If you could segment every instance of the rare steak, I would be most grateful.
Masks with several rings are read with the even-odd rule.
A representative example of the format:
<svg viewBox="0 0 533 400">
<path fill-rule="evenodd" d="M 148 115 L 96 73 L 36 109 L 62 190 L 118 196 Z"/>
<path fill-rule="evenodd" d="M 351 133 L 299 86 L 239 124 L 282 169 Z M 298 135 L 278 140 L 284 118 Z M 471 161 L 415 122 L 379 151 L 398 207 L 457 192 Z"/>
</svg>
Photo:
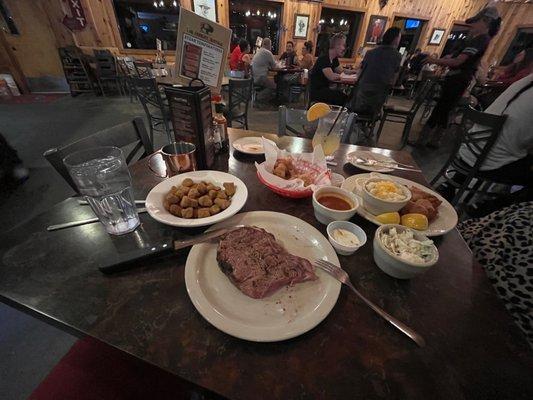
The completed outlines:
<svg viewBox="0 0 533 400">
<path fill-rule="evenodd" d="M 241 291 L 250 297 L 257 299 L 267 297 L 284 286 L 317 279 L 310 262 L 303 258 L 290 254 L 278 243 L 273 235 L 260 228 L 244 227 L 235 230 L 227 234 L 220 240 L 217 253 L 217 261 L 220 268 Z"/>
</svg>

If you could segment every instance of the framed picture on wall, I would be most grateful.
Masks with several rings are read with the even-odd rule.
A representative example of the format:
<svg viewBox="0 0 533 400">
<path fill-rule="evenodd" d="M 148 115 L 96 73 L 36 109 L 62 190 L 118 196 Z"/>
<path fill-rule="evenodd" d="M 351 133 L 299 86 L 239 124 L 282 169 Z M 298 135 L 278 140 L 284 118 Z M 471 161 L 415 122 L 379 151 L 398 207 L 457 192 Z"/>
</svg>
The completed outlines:
<svg viewBox="0 0 533 400">
<path fill-rule="evenodd" d="M 194 12 L 195 13 L 214 22 L 217 22 L 217 7 L 216 0 L 192 0 L 192 4 Z"/>
<path fill-rule="evenodd" d="M 441 28 L 434 28 L 430 37 L 428 44 L 431 45 L 440 45 L 445 34 L 446 30 Z"/>
<path fill-rule="evenodd" d="M 380 43 L 382 37 L 385 31 L 386 24 L 388 18 L 385 16 L 375 15 L 371 15 L 368 26 L 365 38 L 365 44 L 376 44 Z"/>
<path fill-rule="evenodd" d="M 307 37 L 308 30 L 309 24 L 309 15 L 300 14 L 296 14 L 295 17 L 294 30 L 293 34 L 293 38 L 299 38 L 306 39 Z"/>
</svg>

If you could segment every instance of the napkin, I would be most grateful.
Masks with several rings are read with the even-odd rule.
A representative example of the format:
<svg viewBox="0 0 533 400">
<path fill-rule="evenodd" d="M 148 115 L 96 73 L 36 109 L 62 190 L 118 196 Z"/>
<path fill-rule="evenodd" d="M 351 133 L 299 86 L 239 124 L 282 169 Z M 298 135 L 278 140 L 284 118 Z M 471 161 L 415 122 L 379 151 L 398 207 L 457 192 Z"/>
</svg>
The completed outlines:
<svg viewBox="0 0 533 400">
<path fill-rule="evenodd" d="M 265 162 L 259 164 L 255 163 L 258 172 L 265 181 L 270 184 L 281 189 L 300 191 L 308 190 L 310 189 L 314 191 L 318 186 L 331 185 L 330 174 L 327 167 L 326 159 L 321 145 L 315 147 L 312 153 L 291 153 L 284 150 L 280 150 L 274 142 L 270 142 L 262 138 L 265 155 Z M 304 186 L 303 180 L 298 178 L 289 180 L 283 179 L 271 173 L 278 158 L 290 158 L 298 171 L 302 173 L 309 173 L 313 179 L 312 185 Z"/>
</svg>

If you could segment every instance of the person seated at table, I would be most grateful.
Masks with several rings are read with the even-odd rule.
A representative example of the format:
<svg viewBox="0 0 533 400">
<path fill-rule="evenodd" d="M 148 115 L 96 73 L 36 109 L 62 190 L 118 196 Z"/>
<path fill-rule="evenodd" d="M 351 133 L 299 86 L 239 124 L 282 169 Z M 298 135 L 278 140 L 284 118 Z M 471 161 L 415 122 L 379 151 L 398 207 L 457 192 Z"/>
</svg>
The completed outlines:
<svg viewBox="0 0 533 400">
<path fill-rule="evenodd" d="M 494 182 L 511 186 L 518 185 L 523 187 L 521 194 L 516 192 L 510 195 L 488 202 L 482 202 L 468 208 L 468 213 L 473 216 L 483 216 L 491 212 L 497 207 L 502 207 L 524 196 L 531 196 L 530 189 L 532 177 L 533 153 L 533 114 L 530 107 L 533 102 L 533 73 L 512 85 L 495 100 L 485 112 L 496 115 L 507 115 L 501 131 L 479 170 L 478 175 Z M 478 157 L 471 152 L 468 146 L 463 144 L 459 151 L 459 155 L 464 164 L 473 167 Z M 455 195 L 455 189 L 446 182 L 437 187 L 437 191 L 450 201 Z M 452 178 L 454 182 L 460 184 L 464 182 L 466 176 L 455 172 Z M 471 130 L 480 129 L 475 125 Z"/>
<path fill-rule="evenodd" d="M 9 144 L 2 134 L 0 132 L 0 187 L 8 191 L 15 188 L 18 185 L 26 180 L 29 176 L 29 171 L 24 166 L 21 159 L 19 158 L 16 150 L 12 147 Z"/>
<path fill-rule="evenodd" d="M 350 107 L 357 113 L 374 117 L 378 115 L 382 108 L 392 87 L 396 81 L 400 69 L 401 55 L 397 50 L 401 37 L 401 29 L 393 26 L 384 33 L 381 44 L 376 48 L 367 52 L 361 64 L 357 89 Z"/>
<path fill-rule="evenodd" d="M 354 75 L 355 71 L 343 69 L 340 65 L 338 58 L 344 55 L 346 47 L 346 37 L 339 33 L 334 35 L 330 39 L 328 52 L 324 55 L 318 57 L 310 73 L 310 102 L 324 102 L 328 104 L 343 106 L 346 102 L 347 96 L 341 91 L 330 88 L 330 84 L 340 81 L 340 74 L 343 72 Z"/>
<path fill-rule="evenodd" d="M 294 44 L 292 41 L 288 41 L 286 45 L 286 51 L 282 53 L 279 59 L 285 62 L 285 67 L 288 68 L 296 67 L 298 66 L 298 62 L 297 55 L 294 48 Z"/>
<path fill-rule="evenodd" d="M 273 55 L 271 51 L 271 38 L 263 38 L 262 45 L 256 52 L 251 63 L 254 84 L 260 86 L 270 89 L 276 89 L 276 84 L 273 79 L 268 76 L 269 70 L 274 67 L 276 63 Z"/>
<path fill-rule="evenodd" d="M 250 58 L 248 53 L 250 52 L 250 45 L 246 39 L 240 39 L 238 46 L 236 46 L 230 56 L 229 67 L 230 65 L 230 70 L 235 71 L 246 71 L 246 65 L 250 65 Z"/>
<path fill-rule="evenodd" d="M 531 239 L 530 235 L 533 229 L 531 215 L 533 201 L 526 201 L 501 209 L 481 218 L 475 219 L 470 219 L 460 223 L 457 228 L 472 252 L 474 257 L 483 268 L 498 295 L 504 302 L 506 308 L 513 318 L 515 322 L 525 335 L 533 350 L 533 316 L 531 312 L 533 300 L 533 286 L 529 283 L 533 274 L 533 253 L 531 249 Z"/>
<path fill-rule="evenodd" d="M 313 43 L 310 41 L 306 41 L 302 49 L 302 58 L 299 62 L 300 67 L 303 69 L 311 70 L 313 66 L 314 62 L 313 55 L 312 56 L 313 48 Z"/>
</svg>

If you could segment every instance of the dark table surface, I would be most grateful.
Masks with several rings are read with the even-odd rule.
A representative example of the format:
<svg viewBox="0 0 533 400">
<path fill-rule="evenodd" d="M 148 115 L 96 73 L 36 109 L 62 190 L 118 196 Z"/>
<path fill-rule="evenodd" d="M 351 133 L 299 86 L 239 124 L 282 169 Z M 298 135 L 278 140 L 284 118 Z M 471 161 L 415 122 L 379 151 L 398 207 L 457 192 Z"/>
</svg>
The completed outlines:
<svg viewBox="0 0 533 400">
<path fill-rule="evenodd" d="M 294 339 L 278 343 L 252 343 L 231 337 L 214 328 L 199 315 L 188 298 L 184 281 L 184 267 L 187 251 L 118 275 L 105 276 L 96 269 L 100 263 L 139 246 L 148 246 L 164 235 L 186 236 L 199 233 L 201 229 L 189 230 L 167 227 L 142 214 L 142 226 L 133 233 L 119 237 L 107 235 L 98 223 L 54 232 L 46 232 L 47 225 L 93 216 L 91 210 L 70 198 L 26 224 L 3 236 L 0 254 L 0 296 L 3 301 L 81 336 L 89 335 L 198 385 L 232 399 L 369 399 L 373 398 L 416 399 L 532 399 L 532 354 L 500 302 L 482 269 L 472 261 L 472 255 L 456 230 L 436 240 L 440 253 L 439 263 L 424 275 L 408 281 L 395 280 L 379 270 L 372 259 L 372 240 L 350 257 L 339 256 L 342 265 L 362 292 L 389 312 L 405 322 L 425 337 L 428 346 L 420 348 L 375 314 L 344 287 L 329 317 L 311 331 Z M 242 179 L 248 186 L 249 198 L 243 211 L 262 210 L 278 211 L 299 217 L 325 233 L 325 228 L 315 220 L 310 199 L 293 200 L 282 198 L 271 192 L 257 180 L 254 162 L 259 158 L 238 154 L 217 158 L 217 169 L 226 170 Z M 143 198 L 160 179 L 151 174 L 142 160 L 131 167 L 137 198 Z M 310 150 L 310 140 L 269 135 L 280 147 L 296 152 Z M 404 163 L 415 163 L 408 153 L 382 150 Z M 361 171 L 340 162 L 334 170 L 347 176 Z M 354 221 L 364 228 L 370 239 L 376 227 L 355 215 Z M 399 171 L 393 174 L 425 183 L 421 174 Z M 335 158 L 339 161 L 357 146 L 342 145 Z M 231 130 L 230 139 L 259 133 Z"/>
</svg>

